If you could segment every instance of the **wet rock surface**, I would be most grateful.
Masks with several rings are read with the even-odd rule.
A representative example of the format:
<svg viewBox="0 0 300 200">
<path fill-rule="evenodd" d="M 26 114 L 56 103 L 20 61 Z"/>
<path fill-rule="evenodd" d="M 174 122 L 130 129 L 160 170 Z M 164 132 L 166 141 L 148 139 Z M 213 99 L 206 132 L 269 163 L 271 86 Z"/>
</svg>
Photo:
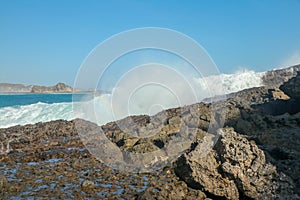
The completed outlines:
<svg viewBox="0 0 300 200">
<path fill-rule="evenodd" d="M 5 149 L 9 141 L 9 151 L 1 154 L 0 159 L 0 199 L 20 199 L 30 197 L 30 196 L 60 199 L 84 199 L 88 198 L 93 199 L 133 199 L 137 198 L 141 192 L 147 193 L 155 198 L 162 199 L 185 197 L 197 198 L 199 194 L 205 197 L 200 191 L 196 191 L 190 188 L 174 174 L 172 169 L 168 168 L 155 173 L 145 173 L 141 174 L 121 172 L 113 169 L 102 163 L 92 156 L 82 143 L 76 131 L 75 123 L 91 123 L 82 120 L 66 121 L 59 120 L 45 123 L 39 123 L 34 125 L 18 126 L 6 129 L 0 129 L 1 142 L 3 143 Z"/>
<path fill-rule="evenodd" d="M 184 133 L 194 133 L 192 140 L 180 157 L 173 163 L 167 163 L 163 169 L 152 173 L 131 173 L 115 170 L 98 160 L 87 150 L 80 137 L 78 131 L 89 132 L 88 128 L 99 129 L 97 125 L 81 120 L 65 121 L 61 120 L 31 125 L 17 126 L 0 130 L 0 199 L 18 199 L 27 198 L 31 196 L 44 198 L 65 199 L 195 199 L 300 199 L 300 114 L 298 101 L 293 101 L 294 96 L 285 90 L 276 88 L 260 87 L 245 90 L 228 96 L 227 102 L 218 104 L 226 106 L 226 128 L 219 130 L 219 138 L 214 134 L 208 133 L 211 121 L 217 121 L 219 117 L 213 115 L 211 111 L 213 104 L 200 103 L 180 108 L 170 109 L 151 117 L 145 115 L 129 117 L 119 121 L 109 123 L 101 127 L 107 138 L 124 151 L 141 153 L 152 152 L 165 147 L 175 138 Z M 203 147 L 210 143 L 206 141 L 216 141 L 211 151 L 203 152 Z M 291 80 L 290 85 L 299 83 Z"/>
</svg>

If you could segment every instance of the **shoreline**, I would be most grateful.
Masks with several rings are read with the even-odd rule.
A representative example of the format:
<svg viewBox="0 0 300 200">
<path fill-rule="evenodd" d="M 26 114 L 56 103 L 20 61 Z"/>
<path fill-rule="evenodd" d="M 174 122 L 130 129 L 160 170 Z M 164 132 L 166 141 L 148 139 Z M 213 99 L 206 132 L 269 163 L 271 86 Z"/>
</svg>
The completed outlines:
<svg viewBox="0 0 300 200">
<path fill-rule="evenodd" d="M 132 116 L 100 126 L 81 119 L 67 120 L 57 120 L 0 129 L 0 161 L 2 165 L 0 169 L 0 197 L 4 199 L 17 198 L 26 198 L 32 196 L 49 198 L 59 196 L 66 199 L 104 198 L 109 199 L 218 199 L 263 199 L 267 197 L 271 199 L 300 199 L 300 193 L 300 80 L 300 72 L 298 75 L 281 84 L 279 88 L 257 87 L 231 94 L 224 104 L 226 108 L 223 113 L 226 117 L 223 125 L 218 130 L 216 135 L 209 132 L 209 127 L 221 116 L 211 114 L 212 104 L 198 103 L 182 107 L 169 109 L 152 116 L 144 115 Z M 175 145 L 176 150 L 181 147 L 178 143 L 180 136 L 189 143 L 172 160 L 169 156 L 173 156 L 174 150 L 165 157 L 158 156 L 143 160 L 141 166 L 139 157 L 124 157 L 120 154 L 123 161 L 120 166 L 114 162 L 120 158 L 106 161 L 107 153 L 119 156 L 114 152 L 106 152 L 103 143 L 96 141 L 99 133 L 103 133 L 109 143 L 122 152 L 145 155 L 150 152 L 165 151 L 171 145 Z M 213 146 L 206 150 L 208 142 L 217 135 L 218 138 Z M 123 171 L 123 164 L 128 162 L 130 169 L 138 169 L 133 172 Z M 154 167 L 155 171 L 140 172 L 141 167 Z M 104 160 L 95 156 L 92 152 L 103 152 Z M 216 102 L 216 106 L 220 106 L 221 102 Z M 132 135 L 135 131 L 139 136 Z M 154 131 L 156 134 L 148 135 Z"/>
<path fill-rule="evenodd" d="M 270 89 L 262 87 L 249 89 L 231 96 L 227 101 L 227 118 L 223 129 L 217 142 L 216 147 L 210 150 L 208 155 L 201 159 L 197 157 L 205 136 L 210 135 L 206 131 L 209 125 L 206 120 L 210 118 L 209 105 L 202 103 L 194 104 L 184 107 L 184 113 L 178 112 L 178 108 L 169 109 L 164 115 L 159 113 L 153 117 L 159 121 L 152 121 L 151 117 L 144 115 L 130 117 L 136 122 L 132 125 L 128 117 L 119 121 L 123 125 L 128 124 L 129 128 L 137 129 L 140 134 L 148 133 L 146 128 L 151 123 L 152 127 L 158 127 L 160 123 L 164 132 L 147 138 L 137 139 L 128 134 L 125 130 L 121 131 L 116 122 L 111 122 L 102 126 L 80 119 L 75 119 L 70 121 L 58 120 L 0 129 L 0 140 L 4 148 L 4 152 L 0 153 L 0 160 L 3 164 L 2 170 L 5 174 L 0 174 L 0 178 L 3 183 L 3 188 L 0 193 L 5 198 L 15 197 L 25 198 L 31 195 L 42 197 L 84 198 L 89 197 L 93 198 L 142 199 L 156 198 L 171 199 L 181 199 L 188 197 L 192 199 L 203 199 L 215 196 L 238 200 L 240 196 L 255 199 L 260 199 L 266 196 L 271 197 L 281 197 L 285 199 L 297 199 L 300 194 L 300 182 L 298 178 L 300 174 L 300 134 L 300 110 L 287 110 L 292 102 Z M 78 129 L 90 134 L 101 127 L 108 139 L 122 150 L 130 152 L 143 153 L 154 151 L 161 148 L 172 140 L 172 134 L 179 129 L 182 123 L 189 127 L 199 127 L 199 132 L 194 139 L 196 146 L 191 147 L 180 156 L 156 172 L 140 173 L 134 173 L 113 169 L 111 164 L 101 162 L 91 154 L 84 144 Z M 191 119 L 201 113 L 200 123 Z M 235 177 L 235 173 L 242 174 L 242 179 Z M 202 189 L 198 189 L 192 184 L 200 184 Z M 288 166 L 295 166 L 294 170 L 290 171 Z M 289 93 L 289 88 L 284 88 L 285 92 Z M 279 113 L 272 113 L 276 108 Z M 230 166 L 230 162 L 234 162 L 234 166 Z M 218 171 L 218 167 L 224 170 Z M 32 170 L 35 174 L 31 175 Z"/>
</svg>

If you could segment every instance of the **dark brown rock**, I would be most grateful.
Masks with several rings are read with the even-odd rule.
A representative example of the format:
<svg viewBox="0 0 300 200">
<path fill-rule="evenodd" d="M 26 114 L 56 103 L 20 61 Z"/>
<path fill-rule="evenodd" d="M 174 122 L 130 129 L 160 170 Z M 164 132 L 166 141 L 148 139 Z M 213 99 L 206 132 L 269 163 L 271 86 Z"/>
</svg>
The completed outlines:
<svg viewBox="0 0 300 200">
<path fill-rule="evenodd" d="M 286 191 L 280 191 L 280 181 L 274 182 L 278 176 L 276 172 L 276 168 L 271 164 L 266 162 L 265 156 L 262 150 L 260 150 L 254 142 L 250 142 L 244 137 L 234 132 L 233 129 L 228 128 L 220 130 L 220 137 L 213 150 L 206 155 L 202 156 L 201 143 L 192 151 L 181 156 L 175 163 L 175 173 L 181 178 L 191 187 L 204 190 L 207 194 L 216 198 L 224 197 L 228 199 L 235 199 L 247 197 L 257 199 L 270 199 L 275 198 L 276 195 L 284 193 Z M 290 189 L 294 186 L 292 182 L 290 182 Z M 292 188 L 289 192 L 293 192 Z"/>
<path fill-rule="evenodd" d="M 281 84 L 280 89 L 286 93 L 286 94 L 295 99 L 300 99 L 300 71 L 297 76 L 293 78 L 292 78 L 286 82 L 282 85 Z"/>
</svg>

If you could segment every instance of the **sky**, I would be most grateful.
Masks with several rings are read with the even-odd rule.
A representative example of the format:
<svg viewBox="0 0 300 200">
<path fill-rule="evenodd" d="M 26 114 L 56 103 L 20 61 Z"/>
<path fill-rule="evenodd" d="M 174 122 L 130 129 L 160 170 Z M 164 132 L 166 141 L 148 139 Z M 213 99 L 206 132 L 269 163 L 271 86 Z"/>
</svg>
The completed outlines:
<svg viewBox="0 0 300 200">
<path fill-rule="evenodd" d="M 53 85 L 59 82 L 64 82 L 72 86 L 79 68 L 92 49 L 111 36 L 127 30 L 145 27 L 161 27 L 178 31 L 194 39 L 205 49 L 214 61 L 221 73 L 233 73 L 239 70 L 244 69 L 259 71 L 264 71 L 300 63 L 300 0 L 245 0 L 241 1 L 225 0 L 153 0 L 149 1 L 141 0 L 112 0 L 108 1 L 88 0 L 84 1 L 74 0 L 0 0 L 0 82 L 47 85 Z"/>
</svg>

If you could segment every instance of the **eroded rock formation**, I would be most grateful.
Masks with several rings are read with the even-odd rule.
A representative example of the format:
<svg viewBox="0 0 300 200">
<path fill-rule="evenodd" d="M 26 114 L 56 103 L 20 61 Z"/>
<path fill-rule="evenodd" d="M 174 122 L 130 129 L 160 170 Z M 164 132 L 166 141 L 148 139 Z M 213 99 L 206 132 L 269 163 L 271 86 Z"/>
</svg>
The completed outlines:
<svg viewBox="0 0 300 200">
<path fill-rule="evenodd" d="M 175 163 L 175 167 L 174 168 L 177 175 L 182 179 L 191 187 L 197 189 L 201 189 L 207 193 L 211 198 L 242 199 L 248 198 L 255 199 L 272 199 L 284 197 L 285 198 L 292 198 L 287 195 L 293 194 L 294 186 L 293 182 L 289 177 L 279 175 L 276 170 L 275 166 L 267 162 L 263 151 L 258 148 L 254 141 L 250 141 L 244 136 L 237 133 L 231 128 L 226 128 L 219 131 L 220 137 L 213 150 L 205 156 L 201 156 L 201 143 L 192 151 L 181 156 Z"/>
</svg>

